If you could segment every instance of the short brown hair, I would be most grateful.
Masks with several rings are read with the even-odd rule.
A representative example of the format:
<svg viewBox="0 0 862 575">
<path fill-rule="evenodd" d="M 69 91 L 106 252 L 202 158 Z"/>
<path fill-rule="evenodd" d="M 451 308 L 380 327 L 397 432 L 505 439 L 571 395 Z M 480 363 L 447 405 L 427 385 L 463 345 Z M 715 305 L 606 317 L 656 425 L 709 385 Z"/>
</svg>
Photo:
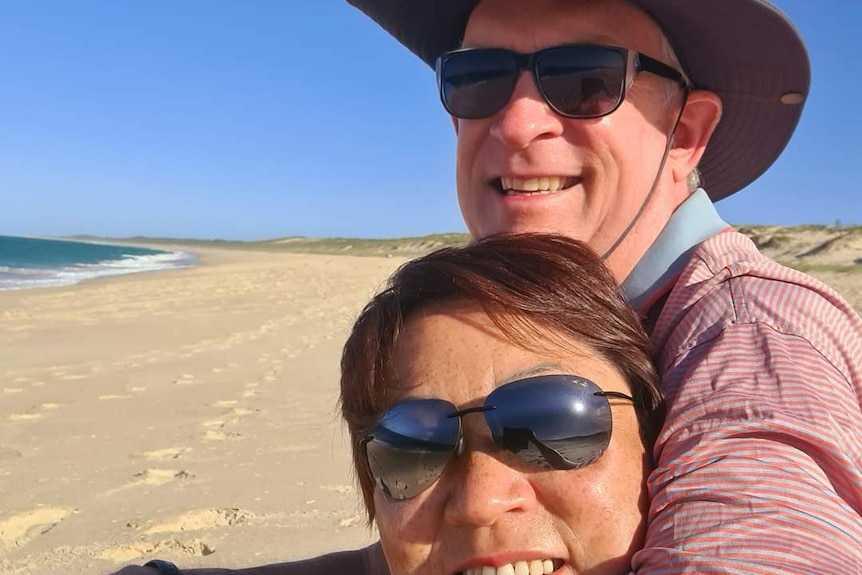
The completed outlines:
<svg viewBox="0 0 862 575">
<path fill-rule="evenodd" d="M 562 344 L 566 339 L 586 344 L 604 360 L 617 369 L 632 388 L 644 443 L 651 448 L 660 422 L 660 398 L 657 386 L 658 377 L 650 358 L 649 342 L 637 315 L 622 297 L 614 278 L 596 255 L 583 243 L 560 236 L 537 234 L 491 236 L 462 247 L 445 248 L 405 264 L 392 275 L 385 288 L 367 304 L 357 320 L 343 350 L 341 366 L 341 410 L 350 432 L 354 464 L 370 522 L 374 519 L 373 480 L 359 442 L 391 402 L 392 390 L 398 383 L 393 367 L 399 339 L 407 320 L 417 313 L 436 305 L 465 302 L 479 306 L 513 343 L 524 346 L 522 335 L 542 329 L 558 334 Z"/>
</svg>

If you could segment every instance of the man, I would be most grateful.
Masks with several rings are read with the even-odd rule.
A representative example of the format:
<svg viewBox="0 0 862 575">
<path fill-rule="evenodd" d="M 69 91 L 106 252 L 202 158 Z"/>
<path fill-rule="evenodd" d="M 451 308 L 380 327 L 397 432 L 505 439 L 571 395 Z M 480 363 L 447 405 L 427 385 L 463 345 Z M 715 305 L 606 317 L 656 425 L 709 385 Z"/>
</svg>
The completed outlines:
<svg viewBox="0 0 862 575">
<path fill-rule="evenodd" d="M 646 544 L 631 560 L 635 573 L 862 573 L 862 321 L 837 294 L 814 279 L 778 265 L 759 254 L 752 243 L 721 220 L 711 205 L 753 181 L 774 162 L 793 133 L 809 89 L 807 51 L 789 20 L 762 0 L 350 0 L 438 72 L 441 97 L 457 132 L 457 192 L 462 213 L 472 236 L 525 231 L 556 232 L 586 241 L 604 259 L 649 327 L 667 404 L 667 420 L 654 449 L 657 465 L 649 480 L 650 511 Z M 360 552 L 260 569 L 281 573 L 320 573 L 354 564 L 355 572 L 383 572 L 378 546 Z"/>
</svg>

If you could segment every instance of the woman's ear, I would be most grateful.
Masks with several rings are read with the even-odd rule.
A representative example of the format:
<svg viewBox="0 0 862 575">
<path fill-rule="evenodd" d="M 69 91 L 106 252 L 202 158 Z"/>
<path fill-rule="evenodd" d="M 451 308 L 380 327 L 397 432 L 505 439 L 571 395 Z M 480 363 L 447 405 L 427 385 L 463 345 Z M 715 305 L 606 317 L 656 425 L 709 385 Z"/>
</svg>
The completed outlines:
<svg viewBox="0 0 862 575">
<path fill-rule="evenodd" d="M 722 104 L 718 95 L 712 92 L 704 90 L 692 90 L 688 96 L 684 109 L 673 137 L 673 141 L 669 155 L 672 165 L 674 181 L 685 182 L 688 176 L 697 166 L 705 150 L 707 145 L 721 118 L 722 112 Z"/>
</svg>

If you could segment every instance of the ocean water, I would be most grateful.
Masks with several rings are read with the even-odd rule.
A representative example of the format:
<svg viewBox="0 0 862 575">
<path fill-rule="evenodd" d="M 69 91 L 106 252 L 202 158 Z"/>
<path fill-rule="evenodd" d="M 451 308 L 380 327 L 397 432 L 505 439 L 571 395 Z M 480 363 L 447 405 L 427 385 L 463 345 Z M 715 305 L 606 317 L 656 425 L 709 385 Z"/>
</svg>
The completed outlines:
<svg viewBox="0 0 862 575">
<path fill-rule="evenodd" d="M 22 289 L 68 285 L 92 278 L 194 266 L 195 258 L 191 254 L 142 248 L 94 243 L 4 236 L 0 236 L 0 290 Z"/>
</svg>

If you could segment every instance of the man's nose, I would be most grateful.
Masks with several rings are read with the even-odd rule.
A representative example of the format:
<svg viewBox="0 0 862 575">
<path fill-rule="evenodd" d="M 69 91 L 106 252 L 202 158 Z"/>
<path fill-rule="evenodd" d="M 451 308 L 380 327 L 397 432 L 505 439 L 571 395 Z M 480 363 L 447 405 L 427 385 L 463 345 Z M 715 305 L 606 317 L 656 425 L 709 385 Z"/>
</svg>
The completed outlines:
<svg viewBox="0 0 862 575">
<path fill-rule="evenodd" d="M 537 499 L 527 475 L 498 459 L 499 452 L 474 450 L 468 450 L 461 454 L 454 463 L 452 471 L 447 478 L 449 482 L 444 511 L 445 520 L 451 525 L 475 527 L 484 527 L 492 525 L 507 513 L 526 510 L 533 506 Z"/>
<path fill-rule="evenodd" d="M 520 150 L 528 147 L 534 140 L 562 135 L 564 118 L 555 113 L 549 106 L 539 91 L 532 74 L 523 71 L 519 77 L 512 95 L 506 106 L 495 115 L 491 129 L 491 134 L 509 148 Z"/>
</svg>

